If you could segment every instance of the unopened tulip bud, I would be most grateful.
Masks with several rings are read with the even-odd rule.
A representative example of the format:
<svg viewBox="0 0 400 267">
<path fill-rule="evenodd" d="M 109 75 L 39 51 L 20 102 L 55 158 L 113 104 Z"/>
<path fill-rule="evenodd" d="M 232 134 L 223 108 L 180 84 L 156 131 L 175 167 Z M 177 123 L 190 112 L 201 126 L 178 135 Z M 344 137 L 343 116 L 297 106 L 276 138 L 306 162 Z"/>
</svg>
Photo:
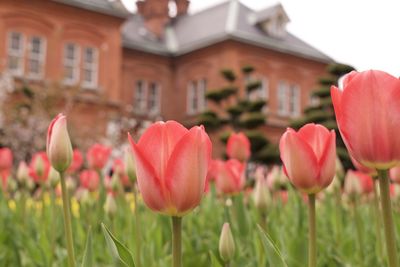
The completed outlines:
<svg viewBox="0 0 400 267">
<path fill-rule="evenodd" d="M 60 176 L 58 172 L 53 168 L 51 166 L 48 178 L 48 182 L 51 188 L 55 188 L 59 182 L 60 180 Z"/>
<path fill-rule="evenodd" d="M 256 185 L 254 191 L 254 202 L 256 207 L 260 212 L 265 213 L 268 206 L 271 201 L 271 197 L 270 196 L 269 191 L 266 185 L 266 181 L 264 177 L 257 177 Z"/>
<path fill-rule="evenodd" d="M 107 194 L 106 203 L 105 201 L 104 207 L 105 213 L 111 216 L 115 214 L 117 210 L 117 206 L 113 194 Z"/>
<path fill-rule="evenodd" d="M 111 178 L 110 185 L 111 190 L 115 192 L 118 191 L 120 183 L 120 178 L 118 174 L 119 173 L 114 172 Z"/>
<path fill-rule="evenodd" d="M 27 165 L 24 161 L 21 161 L 18 166 L 16 177 L 18 181 L 21 185 L 25 185 L 29 179 L 29 169 Z"/>
<path fill-rule="evenodd" d="M 228 262 L 233 259 L 235 252 L 235 245 L 232 233 L 230 227 L 229 223 L 224 223 L 221 233 L 219 243 L 219 250 L 220 256 L 224 262 Z"/>
<path fill-rule="evenodd" d="M 63 172 L 68 169 L 72 161 L 73 152 L 71 142 L 68 133 L 67 128 L 66 117 L 60 113 L 51 123 L 48 129 L 47 140 L 47 154 L 51 164 L 53 168 L 60 172 Z"/>
<path fill-rule="evenodd" d="M 128 176 L 130 181 L 133 182 L 136 180 L 135 162 L 134 161 L 133 154 L 128 151 L 126 151 L 124 155 L 124 162 L 125 172 Z"/>
</svg>

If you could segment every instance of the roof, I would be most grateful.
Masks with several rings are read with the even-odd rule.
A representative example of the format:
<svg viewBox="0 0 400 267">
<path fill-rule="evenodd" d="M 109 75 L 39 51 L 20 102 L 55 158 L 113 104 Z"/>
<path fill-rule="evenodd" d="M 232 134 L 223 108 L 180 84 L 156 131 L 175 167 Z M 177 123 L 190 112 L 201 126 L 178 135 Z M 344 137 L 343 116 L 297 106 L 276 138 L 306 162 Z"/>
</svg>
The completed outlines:
<svg viewBox="0 0 400 267">
<path fill-rule="evenodd" d="M 216 43 L 227 40 L 233 40 L 285 53 L 326 63 L 333 62 L 333 59 L 300 39 L 289 32 L 282 38 L 272 37 L 262 30 L 257 23 L 261 20 L 267 19 L 269 15 L 273 15 L 275 11 L 284 12 L 282 5 L 277 5 L 265 10 L 257 11 L 251 9 L 244 5 L 239 0 L 229 0 L 220 4 L 194 14 L 187 14 L 174 19 L 166 28 L 164 39 L 159 39 L 146 30 L 141 16 L 137 14 L 132 15 L 123 26 L 122 33 L 124 47 L 161 55 L 172 56 L 179 56 Z"/>
<path fill-rule="evenodd" d="M 52 0 L 52 1 L 72 6 L 104 14 L 117 17 L 123 18 L 127 18 L 130 14 L 129 12 L 122 3 L 121 0 Z"/>
</svg>

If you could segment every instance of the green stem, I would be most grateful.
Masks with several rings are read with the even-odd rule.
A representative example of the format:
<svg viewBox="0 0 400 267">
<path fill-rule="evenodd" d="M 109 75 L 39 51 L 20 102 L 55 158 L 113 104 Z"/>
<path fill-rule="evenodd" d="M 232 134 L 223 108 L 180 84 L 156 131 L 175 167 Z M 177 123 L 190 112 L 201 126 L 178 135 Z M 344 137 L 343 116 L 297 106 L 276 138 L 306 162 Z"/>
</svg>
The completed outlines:
<svg viewBox="0 0 400 267">
<path fill-rule="evenodd" d="M 379 178 L 379 184 L 381 200 L 382 215 L 383 219 L 385 236 L 386 240 L 386 246 L 388 255 L 389 265 L 391 267 L 398 267 L 398 260 L 396 246 L 396 239 L 394 226 L 391 206 L 390 193 L 389 189 L 390 183 L 387 170 L 378 170 Z"/>
<path fill-rule="evenodd" d="M 334 195 L 335 199 L 336 213 L 335 219 L 336 227 L 336 241 L 338 245 L 341 241 L 342 231 L 342 211 L 341 194 L 340 189 L 336 189 Z"/>
<path fill-rule="evenodd" d="M 141 254 L 141 245 L 140 226 L 140 220 L 138 206 L 138 190 L 137 192 L 136 187 L 134 184 L 133 188 L 134 200 L 134 206 L 135 226 L 135 236 L 136 260 L 136 266 L 139 267 L 141 266 L 140 256 Z"/>
<path fill-rule="evenodd" d="M 377 246 L 378 254 L 381 260 L 383 257 L 383 245 L 381 232 L 382 222 L 382 218 L 378 215 L 380 214 L 379 207 L 379 197 L 377 189 L 377 179 L 374 179 L 373 187 L 374 191 L 373 206 L 374 204 L 374 217 L 377 219 L 375 220 L 376 232 Z"/>
<path fill-rule="evenodd" d="M 62 192 L 63 211 L 64 219 L 64 225 L 67 242 L 68 261 L 69 267 L 75 267 L 75 260 L 73 244 L 73 240 L 71 222 L 71 216 L 70 203 L 64 175 L 64 173 L 60 173 Z"/>
<path fill-rule="evenodd" d="M 315 200 L 315 194 L 309 194 L 308 197 L 308 201 L 309 221 L 309 241 L 308 246 L 309 244 L 308 251 L 308 255 L 309 267 L 316 267 L 316 221 Z"/>
<path fill-rule="evenodd" d="M 182 262 L 181 241 L 181 235 L 182 229 L 181 231 L 182 223 L 182 218 L 173 216 L 172 219 L 172 245 L 173 263 L 173 267 L 180 267 L 182 266 L 181 262 Z"/>
<path fill-rule="evenodd" d="M 363 248 L 364 248 L 362 231 L 362 227 L 359 215 L 358 208 L 358 203 L 357 196 L 353 196 L 355 197 L 354 199 L 353 206 L 354 218 L 356 229 L 358 245 L 359 253 L 359 258 L 361 265 L 362 266 L 363 266 L 364 254 Z"/>
</svg>

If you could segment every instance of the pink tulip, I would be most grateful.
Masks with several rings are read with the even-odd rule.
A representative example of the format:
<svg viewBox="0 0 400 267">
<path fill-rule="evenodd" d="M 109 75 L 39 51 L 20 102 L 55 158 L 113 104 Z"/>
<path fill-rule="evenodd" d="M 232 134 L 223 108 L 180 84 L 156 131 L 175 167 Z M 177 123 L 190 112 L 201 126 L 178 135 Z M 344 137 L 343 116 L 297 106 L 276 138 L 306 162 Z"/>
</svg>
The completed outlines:
<svg viewBox="0 0 400 267">
<path fill-rule="evenodd" d="M 82 187 L 87 189 L 92 192 L 97 190 L 97 189 L 99 186 L 100 182 L 100 178 L 98 174 L 95 170 L 85 170 L 80 173 L 80 183 Z"/>
<path fill-rule="evenodd" d="M 400 165 L 398 165 L 390 169 L 389 175 L 391 179 L 394 183 L 400 184 Z"/>
<path fill-rule="evenodd" d="M 83 160 L 83 156 L 80 150 L 78 149 L 74 149 L 73 151 L 72 162 L 70 166 L 67 171 L 69 173 L 74 173 L 76 172 L 82 167 L 84 159 Z"/>
<path fill-rule="evenodd" d="M 226 150 L 228 157 L 232 159 L 236 159 L 242 162 L 247 161 L 250 157 L 251 153 L 250 148 L 250 144 L 249 140 L 245 134 L 243 133 L 232 133 L 229 138 L 227 144 L 227 150 Z"/>
<path fill-rule="evenodd" d="M 108 147 L 100 144 L 95 144 L 89 148 L 86 155 L 89 167 L 89 168 L 99 170 L 103 169 L 108 160 L 111 153 L 111 148 Z"/>
<path fill-rule="evenodd" d="M 0 171 L 5 170 L 9 170 L 12 168 L 13 158 L 13 154 L 11 150 L 11 149 L 4 147 L 5 148 L 0 148 Z"/>
<path fill-rule="evenodd" d="M 34 155 L 30 163 L 29 168 L 29 175 L 33 178 L 34 182 L 38 183 L 42 183 L 47 181 L 49 172 L 50 170 L 50 163 L 48 158 L 46 152 L 39 152 Z"/>
<path fill-rule="evenodd" d="M 225 194 L 236 194 L 242 191 L 245 184 L 245 169 L 246 165 L 235 159 L 231 159 L 219 165 L 218 170 L 218 174 L 216 180 L 216 187 L 219 192 Z"/>
<path fill-rule="evenodd" d="M 283 135 L 280 140 L 280 154 L 284 167 L 284 171 L 293 185 L 303 192 L 309 194 L 317 193 L 328 186 L 332 181 L 335 174 L 336 155 L 335 134 L 334 130 L 328 131 L 323 125 L 307 124 L 297 132 L 289 128 Z"/>
<path fill-rule="evenodd" d="M 371 70 L 358 73 L 354 71 L 345 76 L 343 84 L 343 91 L 334 86 L 331 87 L 331 94 L 339 129 L 347 148 L 356 161 L 369 168 L 376 169 L 388 169 L 400 163 L 400 100 L 400 80 L 384 72 L 375 70 Z"/>
<path fill-rule="evenodd" d="M 365 173 L 358 171 L 349 170 L 346 175 L 345 177 L 344 192 L 349 195 L 371 194 L 369 193 L 373 192 L 373 180 L 370 176 L 365 174 Z"/>
<path fill-rule="evenodd" d="M 180 124 L 174 121 L 168 121 L 166 122 L 158 122 L 151 125 L 144 133 L 137 144 L 132 139 L 129 134 L 129 138 L 136 163 L 137 179 L 139 188 L 144 201 L 148 207 L 155 211 L 172 216 L 182 216 L 197 206 L 198 206 L 204 193 L 206 177 L 211 160 L 211 153 L 212 145 L 210 140 L 203 127 L 196 126 L 188 130 Z"/>
</svg>

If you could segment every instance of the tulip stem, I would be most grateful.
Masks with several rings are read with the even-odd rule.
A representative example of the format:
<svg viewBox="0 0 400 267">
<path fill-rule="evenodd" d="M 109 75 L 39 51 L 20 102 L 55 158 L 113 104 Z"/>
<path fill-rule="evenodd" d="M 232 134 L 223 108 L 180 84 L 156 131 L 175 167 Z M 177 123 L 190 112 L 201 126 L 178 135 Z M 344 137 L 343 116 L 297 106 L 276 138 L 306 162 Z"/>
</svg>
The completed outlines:
<svg viewBox="0 0 400 267">
<path fill-rule="evenodd" d="M 67 242 L 68 261 L 69 267 L 75 267 L 75 260 L 73 244 L 72 230 L 71 223 L 71 217 L 70 204 L 68 196 L 68 193 L 66 185 L 64 173 L 60 172 L 60 176 L 62 191 L 63 212 L 64 218 L 64 226 Z"/>
<path fill-rule="evenodd" d="M 315 194 L 309 194 L 308 197 L 308 201 L 309 221 L 309 232 L 308 255 L 309 267 L 316 267 L 316 221 L 315 200 Z"/>
<path fill-rule="evenodd" d="M 182 266 L 181 262 L 182 262 L 181 240 L 182 229 L 182 218 L 180 217 L 173 216 L 172 219 L 172 245 L 173 263 L 173 267 L 180 267 Z"/>
<path fill-rule="evenodd" d="M 361 266 L 365 265 L 364 264 L 363 262 L 364 260 L 364 253 L 363 248 L 364 248 L 362 231 L 362 227 L 359 215 L 358 206 L 358 201 L 357 196 L 355 196 L 353 204 L 354 222 L 355 220 L 356 231 L 358 243 L 359 254 Z"/>
<path fill-rule="evenodd" d="M 382 242 L 382 237 L 381 233 L 382 221 L 381 223 L 382 218 L 379 215 L 380 211 L 379 210 L 379 197 L 377 189 L 377 183 L 378 183 L 377 179 L 374 178 L 373 188 L 374 190 L 374 197 L 373 201 L 374 209 L 374 215 L 376 219 L 375 222 L 376 230 L 377 246 L 378 254 L 381 260 L 383 258 L 383 254 L 382 247 L 383 249 Z"/>
<path fill-rule="evenodd" d="M 392 213 L 392 212 L 389 187 L 390 183 L 387 170 L 378 170 L 379 178 L 380 197 L 381 203 L 382 213 L 386 242 L 386 246 L 388 255 L 389 265 L 391 267 L 398 267 L 396 244 L 396 239 Z"/>
<path fill-rule="evenodd" d="M 136 258 L 136 266 L 139 267 L 141 266 L 141 262 L 140 258 L 141 252 L 140 254 L 141 249 L 140 247 L 141 243 L 140 230 L 140 223 L 138 201 L 138 191 L 136 188 L 135 184 L 133 185 L 134 205 L 135 227 L 135 238 Z"/>
</svg>

